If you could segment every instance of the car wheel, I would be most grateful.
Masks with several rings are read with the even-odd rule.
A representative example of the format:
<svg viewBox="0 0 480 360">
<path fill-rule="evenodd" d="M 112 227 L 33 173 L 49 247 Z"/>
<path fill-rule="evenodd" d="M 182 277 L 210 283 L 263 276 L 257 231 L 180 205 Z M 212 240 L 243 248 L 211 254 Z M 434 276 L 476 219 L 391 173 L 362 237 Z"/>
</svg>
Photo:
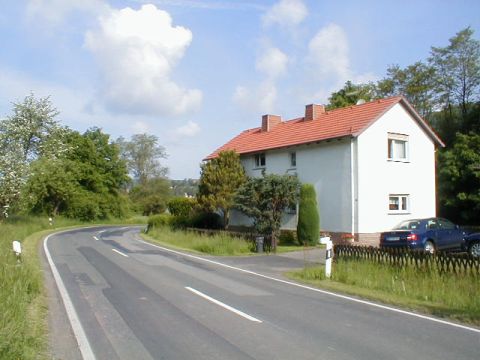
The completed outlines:
<svg viewBox="0 0 480 360">
<path fill-rule="evenodd" d="M 469 248 L 469 254 L 474 257 L 480 257 L 480 241 L 478 241 L 473 243 L 472 243 Z"/>
<path fill-rule="evenodd" d="M 431 241 L 426 241 L 424 247 L 424 251 L 431 254 L 434 254 L 436 250 L 435 247 L 434 243 Z"/>
</svg>

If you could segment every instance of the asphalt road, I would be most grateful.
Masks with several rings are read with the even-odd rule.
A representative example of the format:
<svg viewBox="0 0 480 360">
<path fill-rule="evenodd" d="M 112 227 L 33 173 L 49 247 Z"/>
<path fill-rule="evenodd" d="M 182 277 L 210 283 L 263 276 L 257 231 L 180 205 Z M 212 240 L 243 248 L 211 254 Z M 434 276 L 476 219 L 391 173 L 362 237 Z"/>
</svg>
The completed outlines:
<svg viewBox="0 0 480 360">
<path fill-rule="evenodd" d="M 138 228 L 119 228 L 105 227 L 71 231 L 51 236 L 46 244 L 48 256 L 55 265 L 53 269 L 45 268 L 51 307 L 52 357 L 57 358 L 137 359 L 406 359 L 480 359 L 480 331 L 468 327 L 464 328 L 360 302 L 288 283 L 274 273 L 302 265 L 302 261 L 278 256 L 260 256 L 229 259 L 192 256 L 166 250 L 140 241 Z M 58 271 L 60 294 L 51 278 Z M 67 295 L 61 294 L 63 285 Z M 69 309 L 68 315 L 63 304 Z"/>
</svg>

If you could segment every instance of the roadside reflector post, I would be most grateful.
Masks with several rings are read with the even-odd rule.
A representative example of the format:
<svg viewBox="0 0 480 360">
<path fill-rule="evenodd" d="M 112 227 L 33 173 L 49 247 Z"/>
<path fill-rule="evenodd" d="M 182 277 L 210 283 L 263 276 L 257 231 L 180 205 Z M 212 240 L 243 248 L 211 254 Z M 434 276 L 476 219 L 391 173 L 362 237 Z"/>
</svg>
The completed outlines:
<svg viewBox="0 0 480 360">
<path fill-rule="evenodd" d="M 325 272 L 325 276 L 328 278 L 332 277 L 331 276 L 332 263 L 333 253 L 333 243 L 330 239 L 327 243 L 326 241 L 326 253 Z"/>
<path fill-rule="evenodd" d="M 20 261 L 21 254 L 22 252 L 21 243 L 18 241 L 16 240 L 12 242 L 13 250 L 15 253 L 17 257 L 17 261 Z"/>
</svg>

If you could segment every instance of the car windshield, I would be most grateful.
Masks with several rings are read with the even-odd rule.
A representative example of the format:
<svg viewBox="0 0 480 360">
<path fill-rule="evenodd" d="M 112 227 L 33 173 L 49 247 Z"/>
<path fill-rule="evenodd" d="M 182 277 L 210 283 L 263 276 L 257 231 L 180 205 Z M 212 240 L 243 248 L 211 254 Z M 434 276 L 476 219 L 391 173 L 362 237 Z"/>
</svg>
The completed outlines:
<svg viewBox="0 0 480 360">
<path fill-rule="evenodd" d="M 412 230 L 419 229 L 420 227 L 421 222 L 418 220 L 408 220 L 402 222 L 393 228 L 393 230 Z"/>
</svg>

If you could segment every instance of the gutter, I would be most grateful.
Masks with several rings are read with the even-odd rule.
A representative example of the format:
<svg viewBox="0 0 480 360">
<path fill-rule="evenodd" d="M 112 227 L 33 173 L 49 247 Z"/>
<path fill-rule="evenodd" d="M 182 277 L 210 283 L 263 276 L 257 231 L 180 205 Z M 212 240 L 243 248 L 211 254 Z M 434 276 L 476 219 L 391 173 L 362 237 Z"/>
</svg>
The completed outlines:
<svg viewBox="0 0 480 360">
<path fill-rule="evenodd" d="M 350 145 L 350 156 L 351 156 L 350 160 L 351 182 L 351 234 L 354 235 L 355 233 L 355 218 L 356 214 L 355 209 L 355 182 L 356 176 L 355 178 L 355 174 L 354 153 L 355 155 L 354 146 L 354 142 L 355 138 L 351 136 Z"/>
</svg>

